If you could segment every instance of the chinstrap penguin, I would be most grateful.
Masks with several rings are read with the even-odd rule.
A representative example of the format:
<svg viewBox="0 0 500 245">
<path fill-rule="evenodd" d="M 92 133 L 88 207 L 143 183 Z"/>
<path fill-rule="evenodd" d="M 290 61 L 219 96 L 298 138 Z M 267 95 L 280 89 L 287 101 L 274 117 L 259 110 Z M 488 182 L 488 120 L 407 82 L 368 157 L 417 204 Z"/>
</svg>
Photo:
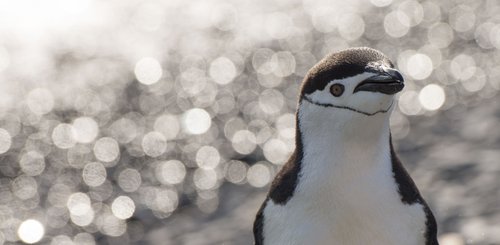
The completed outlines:
<svg viewBox="0 0 500 245">
<path fill-rule="evenodd" d="M 390 114 L 395 105 L 394 96 L 404 88 L 403 78 L 388 58 L 379 51 L 369 48 L 353 48 L 328 55 L 311 69 L 303 80 L 296 115 L 296 147 L 294 152 L 271 184 L 269 193 L 257 214 L 253 229 L 256 245 L 301 245 L 328 244 L 351 245 L 437 245 L 437 226 L 433 214 L 394 152 L 389 125 Z"/>
</svg>

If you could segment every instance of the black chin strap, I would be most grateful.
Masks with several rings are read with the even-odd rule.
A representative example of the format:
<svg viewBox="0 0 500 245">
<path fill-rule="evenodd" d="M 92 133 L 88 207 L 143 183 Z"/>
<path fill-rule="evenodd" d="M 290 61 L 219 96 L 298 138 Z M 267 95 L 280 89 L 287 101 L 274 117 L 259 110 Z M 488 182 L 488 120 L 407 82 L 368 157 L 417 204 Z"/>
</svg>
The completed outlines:
<svg viewBox="0 0 500 245">
<path fill-rule="evenodd" d="M 332 107 L 341 109 L 345 109 L 359 113 L 367 116 L 371 116 L 375 115 L 379 113 L 387 113 L 393 105 L 394 101 L 392 101 L 388 108 L 385 110 L 380 110 L 373 113 L 364 112 L 356 109 L 345 106 L 340 106 L 331 104 L 327 104 L 315 102 L 313 101 L 305 95 L 305 96 L 302 97 L 307 101 L 313 104 L 324 107 Z"/>
</svg>

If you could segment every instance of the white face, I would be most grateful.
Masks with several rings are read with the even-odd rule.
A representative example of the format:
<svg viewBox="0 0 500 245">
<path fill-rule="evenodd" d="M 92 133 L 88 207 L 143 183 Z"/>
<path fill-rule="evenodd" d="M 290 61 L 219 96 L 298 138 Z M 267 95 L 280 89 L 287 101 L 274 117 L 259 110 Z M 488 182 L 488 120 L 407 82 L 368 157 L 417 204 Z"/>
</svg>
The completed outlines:
<svg viewBox="0 0 500 245">
<path fill-rule="evenodd" d="M 351 77 L 343 79 L 330 81 L 323 90 L 317 90 L 310 94 L 306 94 L 304 100 L 314 104 L 317 106 L 328 107 L 332 110 L 348 110 L 354 113 L 367 116 L 375 115 L 381 113 L 386 113 L 388 114 L 394 105 L 394 95 L 377 92 L 367 91 L 361 91 L 353 92 L 356 86 L 363 81 L 369 78 L 377 76 L 378 74 L 370 72 L 364 72 L 364 73 Z M 343 94 L 336 96 L 331 92 L 332 86 L 339 86 L 335 84 L 341 84 L 344 88 Z"/>
</svg>

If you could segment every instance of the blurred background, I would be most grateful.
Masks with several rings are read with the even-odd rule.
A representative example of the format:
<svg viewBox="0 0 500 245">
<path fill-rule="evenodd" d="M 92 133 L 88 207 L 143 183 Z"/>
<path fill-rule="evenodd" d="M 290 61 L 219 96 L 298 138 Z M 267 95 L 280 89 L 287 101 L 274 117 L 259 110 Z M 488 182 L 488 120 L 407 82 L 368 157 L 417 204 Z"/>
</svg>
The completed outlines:
<svg viewBox="0 0 500 245">
<path fill-rule="evenodd" d="M 255 213 L 263 200 L 270 181 L 293 150 L 295 106 L 300 82 L 309 68 L 328 53 L 350 47 L 369 46 L 385 52 L 403 73 L 407 82 L 392 117 L 392 134 L 400 156 L 437 216 L 441 243 L 445 245 L 476 244 L 500 244 L 500 132 L 498 125 L 500 114 L 500 2 L 495 0 L 447 1 L 384 0 L 324 1 L 309 0 L 245 1 L 62 0 L 0 0 L 0 244 L 29 243 L 58 245 L 131 244 L 253 244 L 251 228 Z"/>
</svg>

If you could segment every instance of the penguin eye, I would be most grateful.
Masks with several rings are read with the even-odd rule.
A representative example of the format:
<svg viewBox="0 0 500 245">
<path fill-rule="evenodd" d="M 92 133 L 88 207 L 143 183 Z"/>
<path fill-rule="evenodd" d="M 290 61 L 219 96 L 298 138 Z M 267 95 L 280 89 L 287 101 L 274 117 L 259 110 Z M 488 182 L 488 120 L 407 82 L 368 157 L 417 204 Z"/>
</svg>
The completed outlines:
<svg viewBox="0 0 500 245">
<path fill-rule="evenodd" d="M 333 96 L 338 97 L 342 95 L 344 91 L 344 86 L 341 84 L 336 83 L 338 84 L 334 84 L 330 87 L 330 91 Z"/>
</svg>

